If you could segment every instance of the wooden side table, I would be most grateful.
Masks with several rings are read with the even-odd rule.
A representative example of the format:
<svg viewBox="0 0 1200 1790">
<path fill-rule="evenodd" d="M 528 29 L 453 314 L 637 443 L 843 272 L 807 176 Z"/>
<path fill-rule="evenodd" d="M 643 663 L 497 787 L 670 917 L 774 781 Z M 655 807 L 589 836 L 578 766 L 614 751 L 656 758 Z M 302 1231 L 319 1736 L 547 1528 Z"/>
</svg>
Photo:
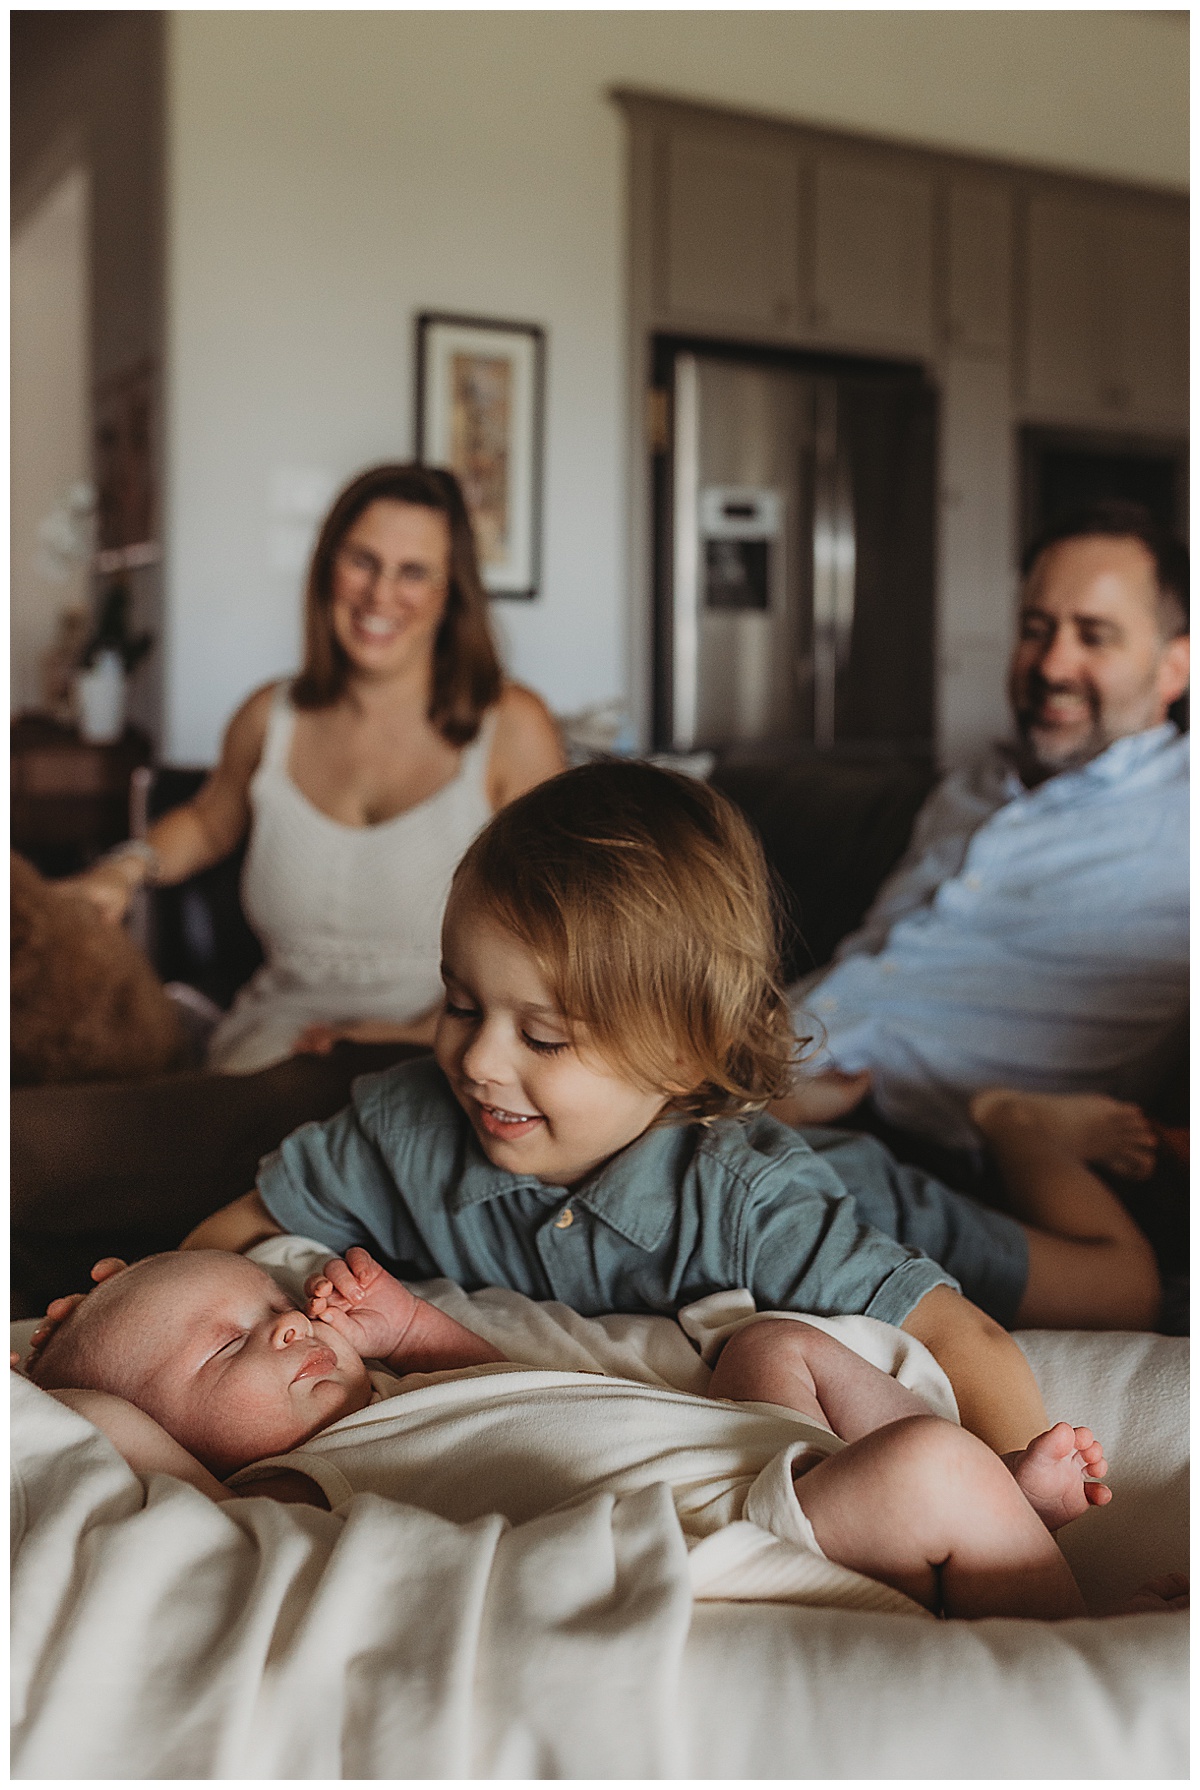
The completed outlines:
<svg viewBox="0 0 1200 1790">
<path fill-rule="evenodd" d="M 151 762 L 152 748 L 148 735 L 130 724 L 114 743 L 100 746 L 83 740 L 75 729 L 41 715 L 23 714 L 13 722 L 10 741 L 12 844 L 46 874 L 61 875 L 82 869 L 104 850 L 130 836 L 130 780 L 135 769 Z"/>
</svg>

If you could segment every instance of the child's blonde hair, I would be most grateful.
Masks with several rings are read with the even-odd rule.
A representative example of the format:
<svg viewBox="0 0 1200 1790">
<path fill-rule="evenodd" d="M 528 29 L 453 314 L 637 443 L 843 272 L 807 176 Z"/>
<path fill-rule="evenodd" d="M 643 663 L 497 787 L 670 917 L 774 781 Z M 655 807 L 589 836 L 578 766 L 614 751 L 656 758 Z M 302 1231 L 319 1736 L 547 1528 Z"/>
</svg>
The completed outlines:
<svg viewBox="0 0 1200 1790">
<path fill-rule="evenodd" d="M 499 812 L 469 848 L 456 872 L 450 900 L 478 906 L 531 950 L 566 1020 L 585 1026 L 589 1044 L 635 1084 L 672 1093 L 665 1111 L 703 1120 L 760 1109 L 789 1086 L 798 1050 L 779 977 L 777 908 L 763 852 L 750 826 L 728 800 L 703 783 L 639 762 L 603 761 L 582 766 L 545 781 Z"/>
</svg>

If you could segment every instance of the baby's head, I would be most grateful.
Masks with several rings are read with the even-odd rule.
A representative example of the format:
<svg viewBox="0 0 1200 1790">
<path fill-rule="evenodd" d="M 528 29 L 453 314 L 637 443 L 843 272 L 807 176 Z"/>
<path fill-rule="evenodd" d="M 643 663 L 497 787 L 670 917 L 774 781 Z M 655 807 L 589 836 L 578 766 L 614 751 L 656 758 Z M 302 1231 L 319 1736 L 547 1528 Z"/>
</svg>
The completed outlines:
<svg viewBox="0 0 1200 1790">
<path fill-rule="evenodd" d="M 360 1357 L 333 1328 L 304 1316 L 264 1270 L 242 1257 L 213 1249 L 151 1256 L 103 1281 L 53 1333 L 29 1367 L 30 1378 L 47 1390 L 81 1388 L 118 1394 L 143 1410 L 216 1475 L 223 1476 L 256 1459 L 285 1451 L 370 1400 L 370 1383 Z"/>
<path fill-rule="evenodd" d="M 758 1109 L 789 1085 L 796 1044 L 778 975 L 777 915 L 763 853 L 751 829 L 732 804 L 705 784 L 642 763 L 605 762 L 579 767 L 541 784 L 498 813 L 465 854 L 454 879 L 442 936 L 448 1002 L 438 1030 L 437 1057 L 492 1162 L 569 1186 L 665 1114 L 707 1120 Z M 586 1068 L 608 1080 L 591 1107 L 583 1080 L 564 1081 L 570 1069 Z M 584 1132 L 606 1111 L 612 1123 Z"/>
</svg>

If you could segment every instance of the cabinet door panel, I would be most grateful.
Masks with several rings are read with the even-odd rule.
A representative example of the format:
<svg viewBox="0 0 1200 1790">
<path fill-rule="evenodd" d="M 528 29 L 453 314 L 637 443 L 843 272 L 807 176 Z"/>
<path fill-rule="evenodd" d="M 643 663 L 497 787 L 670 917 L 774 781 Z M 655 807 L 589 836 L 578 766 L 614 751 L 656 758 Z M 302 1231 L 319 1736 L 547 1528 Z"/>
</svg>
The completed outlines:
<svg viewBox="0 0 1200 1790">
<path fill-rule="evenodd" d="M 822 155 L 816 166 L 815 299 L 812 323 L 822 335 L 839 343 L 928 351 L 932 341 L 932 187 L 925 176 L 854 158 Z"/>
<path fill-rule="evenodd" d="M 958 348 L 1003 352 L 1009 347 L 1012 277 L 1012 207 L 1009 191 L 998 183 L 952 178 L 949 188 L 948 221 L 948 338 Z"/>
<path fill-rule="evenodd" d="M 1104 362 L 1103 215 L 1093 203 L 1057 195 L 1034 195 L 1029 204 L 1026 335 L 1026 398 L 1031 409 L 1056 415 L 1095 414 L 1100 404 Z"/>
<path fill-rule="evenodd" d="M 675 132 L 668 143 L 668 207 L 663 288 L 666 308 L 674 316 L 772 328 L 795 325 L 799 316 L 800 236 L 798 157 L 793 150 L 739 145 L 722 138 Z"/>
<path fill-rule="evenodd" d="M 1109 214 L 1107 271 L 1111 308 L 1112 356 L 1118 375 L 1109 396 L 1111 404 L 1138 420 L 1186 426 L 1188 415 L 1188 226 L 1185 216 L 1174 217 L 1145 208 L 1122 207 Z"/>
</svg>

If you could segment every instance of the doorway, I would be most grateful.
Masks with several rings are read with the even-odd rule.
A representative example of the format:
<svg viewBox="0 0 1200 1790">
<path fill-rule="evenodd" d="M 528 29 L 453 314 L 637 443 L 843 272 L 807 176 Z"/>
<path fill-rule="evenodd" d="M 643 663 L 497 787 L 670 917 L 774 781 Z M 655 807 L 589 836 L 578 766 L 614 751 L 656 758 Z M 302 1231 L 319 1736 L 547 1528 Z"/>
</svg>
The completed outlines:
<svg viewBox="0 0 1200 1790">
<path fill-rule="evenodd" d="M 41 662 L 56 635 L 63 610 L 86 605 L 90 595 L 86 495 L 90 482 L 90 431 L 89 274 L 90 184 L 86 169 L 73 165 L 13 231 L 11 247 L 11 458 L 10 462 L 11 706 L 13 713 L 41 707 Z"/>
</svg>

